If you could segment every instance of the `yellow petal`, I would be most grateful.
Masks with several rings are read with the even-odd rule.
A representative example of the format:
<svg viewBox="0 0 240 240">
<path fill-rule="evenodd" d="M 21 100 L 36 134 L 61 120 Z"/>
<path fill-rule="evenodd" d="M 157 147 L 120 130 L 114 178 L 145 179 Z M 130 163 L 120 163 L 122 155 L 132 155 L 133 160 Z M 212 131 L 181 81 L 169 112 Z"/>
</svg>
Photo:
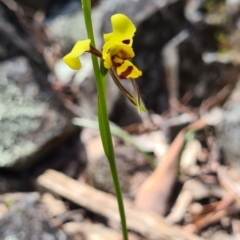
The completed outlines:
<svg viewBox="0 0 240 240">
<path fill-rule="evenodd" d="M 106 42 L 110 40 L 112 38 L 113 34 L 114 33 L 107 33 L 109 34 L 104 34 L 104 41 Z"/>
<path fill-rule="evenodd" d="M 136 30 L 135 26 L 134 25 L 130 19 L 126 16 L 122 14 L 116 14 L 111 17 L 111 19 L 113 32 L 106 34 L 104 34 L 104 39 L 105 43 L 103 47 L 103 55 L 106 55 L 108 52 L 112 47 L 112 45 L 117 44 L 124 44 L 130 47 L 132 46 L 132 39 Z"/>
<path fill-rule="evenodd" d="M 77 70 L 81 68 L 81 63 L 79 59 L 80 55 L 81 55 L 85 52 L 90 50 L 90 44 L 91 40 L 90 39 L 86 39 L 88 40 L 79 41 L 75 44 L 71 52 L 64 57 L 63 60 L 68 66 L 74 70 Z"/>
<path fill-rule="evenodd" d="M 107 70 L 108 69 L 112 67 L 112 63 L 111 56 L 110 54 L 106 54 L 105 58 L 104 59 L 104 66 Z"/>
<path fill-rule="evenodd" d="M 81 67 L 81 63 L 78 57 L 74 58 L 69 54 L 67 55 L 63 58 L 63 60 L 71 69 L 75 70 L 79 70 Z"/>
<path fill-rule="evenodd" d="M 118 35 L 122 36 L 122 39 L 129 39 L 133 37 L 136 30 L 135 26 L 134 25 L 130 19 L 126 16 L 122 14 L 116 14 L 112 16 L 111 19 L 113 31 L 113 33 Z"/>
<path fill-rule="evenodd" d="M 102 53 L 103 59 L 105 59 L 107 55 L 108 54 L 109 54 L 111 48 L 115 43 L 116 42 L 109 40 L 111 41 L 107 41 L 103 46 L 103 50 Z"/>
<path fill-rule="evenodd" d="M 124 79 L 131 79 L 129 78 L 133 79 L 137 78 L 142 75 L 142 72 L 134 65 L 129 61 L 127 60 L 125 60 L 122 65 L 116 68 L 117 76 L 118 74 L 119 78 Z"/>
</svg>

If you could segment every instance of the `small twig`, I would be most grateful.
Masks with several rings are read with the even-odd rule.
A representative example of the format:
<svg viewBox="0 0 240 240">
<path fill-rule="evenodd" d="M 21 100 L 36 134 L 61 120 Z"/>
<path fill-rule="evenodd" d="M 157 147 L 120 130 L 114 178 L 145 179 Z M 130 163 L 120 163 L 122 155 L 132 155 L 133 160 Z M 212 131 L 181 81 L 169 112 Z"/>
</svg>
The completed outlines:
<svg viewBox="0 0 240 240">
<path fill-rule="evenodd" d="M 53 170 L 49 170 L 37 178 L 37 184 L 45 189 L 73 202 L 89 210 L 106 218 L 115 223 L 120 224 L 120 219 L 117 211 L 118 207 L 114 196 L 95 189 L 85 184 L 72 179 L 63 174 Z M 153 213 L 154 214 L 136 208 L 131 202 L 125 200 L 126 214 L 128 221 L 128 229 L 140 234 L 147 239 L 156 240 L 195 240 L 203 240 L 202 238 L 185 232 L 178 227 L 168 225 L 164 219 Z"/>
<path fill-rule="evenodd" d="M 234 195 L 236 200 L 240 203 L 240 179 L 237 180 L 232 177 L 234 176 L 231 176 L 230 171 L 225 168 L 221 166 L 219 166 L 217 170 L 217 175 L 219 180 L 221 184 L 229 193 Z"/>
<path fill-rule="evenodd" d="M 200 108 L 200 112 L 203 113 L 212 109 L 213 107 L 218 106 L 223 104 L 231 92 L 233 88 L 234 87 L 230 85 L 226 85 L 215 95 L 213 97 L 209 98 L 203 102 Z"/>
<path fill-rule="evenodd" d="M 178 98 L 179 96 L 179 80 L 178 76 L 179 66 L 179 56 L 177 48 L 178 45 L 190 36 L 187 30 L 183 30 L 176 36 L 167 43 L 164 47 L 162 53 L 163 62 L 165 70 L 166 79 L 166 83 L 168 90 L 169 98 L 169 102 L 171 106 Z"/>
<path fill-rule="evenodd" d="M 213 211 L 202 216 L 199 216 L 197 221 L 185 226 L 184 229 L 188 232 L 195 233 L 199 231 L 205 227 L 211 224 L 218 222 L 223 217 L 233 213 L 234 212 L 239 212 L 240 210 L 240 205 L 238 204 L 234 204 L 234 198 L 232 195 L 228 195 L 216 204 L 214 211 Z"/>
<path fill-rule="evenodd" d="M 168 210 L 169 202 L 169 198 L 172 192 L 172 189 L 176 180 L 178 171 L 178 160 L 185 142 L 185 134 L 189 131 L 195 131 L 205 128 L 206 124 L 203 120 L 199 120 L 191 124 L 180 131 L 177 136 L 172 143 L 163 159 L 159 165 L 152 174 L 140 187 L 136 196 L 136 200 L 135 201 L 136 205 L 144 209 L 151 210 L 160 214 L 165 215 Z"/>
</svg>

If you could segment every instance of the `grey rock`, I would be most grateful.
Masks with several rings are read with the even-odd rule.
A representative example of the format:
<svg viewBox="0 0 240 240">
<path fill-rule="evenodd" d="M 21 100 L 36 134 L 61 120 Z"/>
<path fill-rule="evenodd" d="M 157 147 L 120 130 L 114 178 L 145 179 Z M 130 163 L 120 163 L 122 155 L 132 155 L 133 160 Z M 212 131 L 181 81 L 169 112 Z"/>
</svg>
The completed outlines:
<svg viewBox="0 0 240 240">
<path fill-rule="evenodd" d="M 79 4 L 79 11 L 69 12 L 69 14 L 62 14 L 47 22 L 46 26 L 50 31 L 54 38 L 58 40 L 62 47 L 64 52 L 68 52 L 73 46 L 77 41 L 87 39 L 87 34 L 84 19 L 83 13 Z M 101 48 L 100 47 L 102 43 L 102 39 L 100 36 L 100 31 L 101 23 L 104 17 L 105 12 L 103 6 L 104 0 L 100 5 L 98 5 L 92 9 L 92 17 L 93 27 L 95 35 L 95 39 L 97 47 Z"/>
<path fill-rule="evenodd" d="M 53 147 L 60 144 L 61 142 L 72 134 L 78 130 L 70 125 L 70 115 L 58 108 L 56 103 L 53 108 L 52 102 L 55 97 L 53 96 L 50 100 L 46 99 L 46 94 L 35 81 L 32 70 L 27 59 L 23 57 L 19 57 L 11 60 L 2 62 L 0 65 L 0 130 L 1 134 L 0 139 L 0 167 L 15 168 L 21 169 L 30 165 L 36 161 Z M 65 116 L 61 115 L 62 112 Z"/>
<path fill-rule="evenodd" d="M 62 231 L 53 228 L 48 220 L 48 216 L 47 211 L 44 206 L 39 203 L 40 197 L 38 193 L 34 193 L 21 194 L 23 193 L 11 194 L 6 194 L 1 196 L 1 202 L 5 203 L 8 207 L 8 214 L 0 220 L 0 239 L 9 240 L 25 240 L 29 239 L 40 240 L 53 240 L 62 239 L 70 240 L 70 238 Z"/>
</svg>

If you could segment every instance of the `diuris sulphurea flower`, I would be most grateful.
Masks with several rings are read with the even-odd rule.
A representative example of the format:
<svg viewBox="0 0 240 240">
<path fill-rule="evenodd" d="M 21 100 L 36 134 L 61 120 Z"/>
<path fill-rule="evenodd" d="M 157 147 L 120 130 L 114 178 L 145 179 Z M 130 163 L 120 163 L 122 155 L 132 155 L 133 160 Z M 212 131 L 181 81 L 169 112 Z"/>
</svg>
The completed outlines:
<svg viewBox="0 0 240 240">
<path fill-rule="evenodd" d="M 132 47 L 134 32 L 135 34 L 136 29 L 134 25 L 130 19 L 126 16 L 122 14 L 116 14 L 111 17 L 112 28 L 112 32 L 104 35 L 104 43 L 102 53 L 91 45 L 91 41 L 90 39 L 79 41 L 75 44 L 71 52 L 66 55 L 63 60 L 68 66 L 74 70 L 79 70 L 81 67 L 81 63 L 79 58 L 84 52 L 88 52 L 95 55 L 100 58 L 102 58 L 104 62 L 104 66 L 110 73 L 114 81 L 118 87 L 129 100 L 138 110 L 139 113 L 146 110 L 141 103 L 141 99 L 139 91 L 137 85 L 133 79 L 140 77 L 142 73 L 134 64 L 129 61 L 135 55 Z M 131 80 L 135 94 L 135 97 L 127 90 L 124 87 L 121 83 L 119 79 L 124 79 Z"/>
<path fill-rule="evenodd" d="M 134 34 L 136 30 L 135 26 L 129 18 L 122 14 L 116 14 L 111 17 L 112 28 L 112 32 L 104 35 L 104 42 L 103 49 L 102 53 L 104 61 L 104 66 L 108 69 L 114 66 L 117 74 L 120 79 L 133 79 L 137 78 L 142 75 L 142 72 L 127 59 L 134 58 L 134 52 L 132 48 L 133 38 Z"/>
</svg>

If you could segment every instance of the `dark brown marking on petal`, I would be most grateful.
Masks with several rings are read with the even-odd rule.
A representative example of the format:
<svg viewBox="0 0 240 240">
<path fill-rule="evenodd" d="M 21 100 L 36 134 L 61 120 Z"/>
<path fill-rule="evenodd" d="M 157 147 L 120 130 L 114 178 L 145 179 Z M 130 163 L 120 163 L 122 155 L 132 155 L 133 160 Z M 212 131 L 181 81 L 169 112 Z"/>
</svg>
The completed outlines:
<svg viewBox="0 0 240 240">
<path fill-rule="evenodd" d="M 116 62 L 115 62 L 114 58 L 115 60 L 115 56 L 112 56 L 111 58 L 112 64 L 115 68 L 119 67 L 123 64 L 124 61 L 121 62 L 123 63 Z"/>
<path fill-rule="evenodd" d="M 130 40 L 128 39 L 124 40 L 121 42 L 128 45 L 129 43 L 130 45 Z"/>
<path fill-rule="evenodd" d="M 126 79 L 128 75 L 132 72 L 133 68 L 133 66 L 128 66 L 126 70 L 119 75 L 119 78 L 122 79 Z"/>
<path fill-rule="evenodd" d="M 114 61 L 115 57 L 116 56 L 111 56 L 112 65 L 116 68 L 117 66 L 118 68 L 118 63 L 117 63 Z"/>
<path fill-rule="evenodd" d="M 124 50 L 121 49 L 118 53 L 117 56 L 122 59 L 125 60 L 129 59 L 128 55 L 127 54 Z"/>
<path fill-rule="evenodd" d="M 111 56 L 111 60 L 113 67 L 115 65 L 114 58 L 114 56 Z"/>
</svg>

